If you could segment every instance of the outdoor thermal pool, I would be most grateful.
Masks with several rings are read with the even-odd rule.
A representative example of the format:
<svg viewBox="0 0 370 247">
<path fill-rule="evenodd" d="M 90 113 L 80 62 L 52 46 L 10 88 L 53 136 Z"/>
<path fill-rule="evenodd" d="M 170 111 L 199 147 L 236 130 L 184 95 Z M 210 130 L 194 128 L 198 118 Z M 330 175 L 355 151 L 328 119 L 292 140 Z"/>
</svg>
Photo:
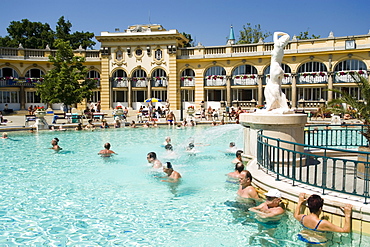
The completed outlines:
<svg viewBox="0 0 370 247">
<path fill-rule="evenodd" d="M 43 131 L 36 133 L 9 132 L 10 139 L 0 140 L 0 188 L 0 246 L 17 246 L 21 245 L 46 246 L 227 246 L 258 246 L 270 243 L 274 246 L 306 246 L 297 240 L 297 233 L 302 229 L 289 212 L 275 231 L 269 236 L 254 219 L 253 215 L 239 208 L 235 200 L 238 185 L 226 182 L 225 174 L 233 170 L 233 166 L 230 162 L 234 157 L 223 153 L 228 147 L 229 142 L 233 141 L 242 149 L 243 139 L 242 125 L 225 125 L 213 127 L 200 127 L 179 129 L 166 127 L 154 128 L 127 128 L 90 131 Z M 177 184 L 161 182 L 147 162 L 146 154 L 151 151 L 155 151 L 162 162 L 171 161 L 175 170 L 182 174 L 181 182 Z M 336 234 L 332 236 L 331 246 L 337 246 L 351 244 L 357 246 L 363 239 L 359 240 L 359 236 L 354 234 Z M 97 155 L 107 141 L 118 155 L 111 158 L 103 158 Z M 175 154 L 169 157 L 162 145 L 166 136 L 171 136 Z M 185 147 L 192 138 L 196 144 L 196 149 L 200 152 L 191 157 L 185 151 Z M 50 149 L 50 141 L 55 137 L 60 139 L 59 145 L 64 149 L 58 153 Z"/>
</svg>

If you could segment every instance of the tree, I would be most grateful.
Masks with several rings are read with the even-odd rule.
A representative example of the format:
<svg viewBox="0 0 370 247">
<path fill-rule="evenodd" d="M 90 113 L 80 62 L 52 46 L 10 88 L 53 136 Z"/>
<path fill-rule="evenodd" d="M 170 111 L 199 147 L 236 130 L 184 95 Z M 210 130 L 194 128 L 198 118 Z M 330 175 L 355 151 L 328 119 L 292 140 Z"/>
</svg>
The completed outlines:
<svg viewBox="0 0 370 247">
<path fill-rule="evenodd" d="M 64 16 L 63 16 L 61 17 L 60 17 L 57 23 L 55 35 L 56 39 L 61 39 L 66 41 L 70 41 L 73 50 L 74 49 L 78 49 L 80 45 L 84 49 L 91 48 L 96 44 L 92 39 L 94 36 L 94 34 L 89 32 L 83 32 L 75 31 L 77 32 L 70 34 L 72 25 L 69 21 L 65 21 Z"/>
<path fill-rule="evenodd" d="M 89 32 L 80 32 L 70 33 L 72 25 L 69 21 L 65 21 L 64 16 L 63 16 L 58 19 L 55 33 L 50 27 L 47 23 L 44 24 L 40 22 L 31 22 L 27 19 L 23 19 L 20 21 L 12 21 L 7 29 L 9 35 L 4 37 L 0 37 L 0 47 L 13 47 L 17 48 L 21 43 L 24 48 L 45 49 L 46 45 L 49 45 L 50 48 L 56 48 L 53 44 L 56 39 L 61 39 L 65 41 L 69 41 L 73 49 L 77 49 L 81 45 L 83 49 L 92 48 L 96 43 L 92 39 L 94 36 L 94 34 Z"/>
<path fill-rule="evenodd" d="M 350 74 L 356 83 L 361 93 L 361 98 L 364 100 L 359 101 L 355 98 L 348 92 L 344 90 L 333 89 L 329 90 L 335 92 L 341 96 L 327 103 L 332 107 L 330 110 L 335 113 L 350 114 L 354 116 L 354 118 L 361 120 L 365 126 L 364 131 L 359 132 L 366 138 L 369 146 L 370 142 L 370 103 L 369 105 L 370 99 L 370 83 L 367 78 L 364 77 L 358 73 L 350 72 Z M 341 107 L 343 102 L 344 103 L 352 107 L 352 109 L 346 108 Z"/>
<path fill-rule="evenodd" d="M 20 21 L 12 21 L 7 29 L 9 35 L 4 37 L 0 37 L 0 45 L 7 47 L 18 47 L 20 43 L 25 47 L 29 48 L 40 49 L 44 49 L 48 43 L 50 46 L 54 40 L 54 33 L 48 24 L 44 24 L 40 22 L 31 22 L 25 18 Z"/>
<path fill-rule="evenodd" d="M 183 32 L 182 33 L 185 37 L 186 38 L 190 41 L 183 46 L 185 47 L 194 47 L 194 42 L 192 38 L 191 34 L 190 34 Z"/>
<path fill-rule="evenodd" d="M 253 27 L 252 27 L 250 23 L 248 23 L 245 25 L 247 26 L 243 25 L 243 30 L 240 31 L 240 37 L 238 41 L 237 40 L 237 44 L 248 44 L 257 43 L 261 40 L 260 39 L 264 40 L 266 38 L 272 35 L 272 33 L 270 32 L 265 32 L 261 31 L 261 29 L 260 24 L 258 24 Z"/>
<path fill-rule="evenodd" d="M 64 103 L 67 107 L 73 104 L 81 103 L 83 99 L 90 97 L 92 94 L 92 89 L 96 88 L 96 81 L 91 79 L 86 79 L 86 77 L 88 70 L 83 64 L 85 60 L 84 57 L 74 56 L 73 51 L 68 41 L 58 40 L 55 43 L 57 50 L 55 57 L 49 55 L 49 61 L 55 66 L 45 74 L 43 82 L 37 85 L 37 94 L 41 96 L 42 101 L 49 104 L 56 103 Z"/>
<path fill-rule="evenodd" d="M 320 35 L 316 36 L 317 35 L 312 34 L 310 38 L 309 35 L 309 34 L 308 30 L 304 32 L 299 32 L 301 33 L 297 36 L 295 37 L 299 40 L 315 39 L 321 38 L 320 37 Z"/>
</svg>

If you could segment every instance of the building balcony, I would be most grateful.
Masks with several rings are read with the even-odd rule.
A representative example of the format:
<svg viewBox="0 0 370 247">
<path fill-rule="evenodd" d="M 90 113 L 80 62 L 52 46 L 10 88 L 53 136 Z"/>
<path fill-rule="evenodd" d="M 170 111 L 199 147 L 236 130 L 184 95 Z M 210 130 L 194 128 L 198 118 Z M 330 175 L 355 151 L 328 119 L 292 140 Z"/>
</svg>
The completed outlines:
<svg viewBox="0 0 370 247">
<path fill-rule="evenodd" d="M 214 75 L 210 76 L 206 76 L 205 79 L 205 86 L 226 86 L 226 82 L 227 82 L 226 76 Z"/>
<path fill-rule="evenodd" d="M 168 86 L 168 82 L 166 77 L 154 77 L 156 78 L 152 78 L 151 82 L 151 86 L 154 87 L 166 87 Z"/>
<path fill-rule="evenodd" d="M 112 80 L 112 87 L 117 88 L 128 87 L 129 83 L 129 81 L 127 77 L 117 77 Z"/>
<path fill-rule="evenodd" d="M 187 76 L 183 77 L 180 79 L 181 87 L 194 87 L 195 85 L 195 80 L 193 76 Z"/>
<path fill-rule="evenodd" d="M 297 80 L 297 84 L 326 84 L 328 81 L 328 76 L 327 72 L 305 72 L 303 73 L 299 73 L 298 76 Z"/>
<path fill-rule="evenodd" d="M 251 85 L 257 85 L 258 83 L 258 75 L 256 74 L 246 74 L 244 75 L 237 75 L 233 76 L 232 83 L 233 86 L 237 86 L 242 85 L 242 86 Z"/>
<path fill-rule="evenodd" d="M 43 78 L 19 78 L 7 77 L 3 77 L 5 78 L 0 78 L 0 87 L 22 87 L 20 86 L 29 87 L 34 87 L 37 85 L 35 84 L 40 84 L 43 80 Z"/>
<path fill-rule="evenodd" d="M 366 71 L 360 70 L 358 71 L 343 71 L 335 72 L 334 81 L 334 83 L 345 83 L 356 82 L 354 75 L 357 73 L 363 77 L 366 78 L 368 78 L 368 75 Z"/>
<path fill-rule="evenodd" d="M 132 87 L 147 87 L 148 83 L 146 78 L 133 77 L 132 80 Z"/>
</svg>

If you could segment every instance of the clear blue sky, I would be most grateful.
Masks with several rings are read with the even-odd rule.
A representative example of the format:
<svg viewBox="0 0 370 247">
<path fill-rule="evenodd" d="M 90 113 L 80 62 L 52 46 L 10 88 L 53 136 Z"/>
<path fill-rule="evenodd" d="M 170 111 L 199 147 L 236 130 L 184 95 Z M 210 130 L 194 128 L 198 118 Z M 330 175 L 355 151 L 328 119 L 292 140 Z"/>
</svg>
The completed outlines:
<svg viewBox="0 0 370 247">
<path fill-rule="evenodd" d="M 370 0 L 290 0 L 257 0 L 253 1 L 247 0 L 209 0 L 201 1 L 187 0 L 183 1 L 169 0 L 111 0 L 107 1 L 95 0 L 65 0 L 61 1 L 49 0 L 7 0 L 1 0 L 0 36 L 5 37 L 7 33 L 6 29 L 12 21 L 18 21 L 25 19 L 36 22 L 49 23 L 53 31 L 59 17 L 63 16 L 72 23 L 72 31 L 88 31 L 98 35 L 103 31 L 114 32 L 116 27 L 123 31 L 130 25 L 141 24 L 160 24 L 167 29 L 176 29 L 180 32 L 190 33 L 195 41 L 207 46 L 224 45 L 232 23 L 237 40 L 239 37 L 239 32 L 246 23 L 260 24 L 263 31 L 273 32 L 278 30 L 286 32 L 292 36 L 306 30 L 313 34 L 327 37 L 330 31 L 334 31 L 334 36 L 338 37 L 367 34 L 370 28 Z M 100 48 L 99 42 L 95 48 Z"/>
</svg>

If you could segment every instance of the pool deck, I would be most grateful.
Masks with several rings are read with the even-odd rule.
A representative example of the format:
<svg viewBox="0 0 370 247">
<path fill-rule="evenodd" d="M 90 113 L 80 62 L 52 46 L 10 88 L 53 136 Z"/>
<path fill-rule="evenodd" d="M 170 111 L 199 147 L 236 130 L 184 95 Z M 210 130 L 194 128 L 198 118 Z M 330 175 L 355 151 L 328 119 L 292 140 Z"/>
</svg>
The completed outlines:
<svg viewBox="0 0 370 247">
<path fill-rule="evenodd" d="M 35 127 L 32 126 L 36 123 L 33 121 L 26 125 L 25 117 L 28 112 L 26 111 L 19 111 L 15 113 L 10 115 L 3 115 L 4 119 L 7 119 L 7 123 L 2 123 L 0 126 L 0 132 L 11 131 L 15 131 L 28 130 Z M 58 119 L 56 124 L 52 124 L 53 116 L 55 116 L 51 114 L 44 117 L 48 124 L 54 126 L 56 130 L 60 125 L 67 129 L 70 128 L 75 128 L 77 125 L 77 123 L 68 123 L 67 119 Z M 142 118 L 143 121 L 141 122 L 138 121 L 136 111 L 132 110 L 131 109 L 126 120 L 126 125 L 131 122 L 135 120 L 137 126 L 142 126 L 144 121 L 145 123 L 149 118 Z M 104 118 L 112 128 L 114 124 L 114 117 L 108 113 Z M 213 121 L 194 119 L 196 124 L 207 125 L 211 125 Z M 165 118 L 161 118 L 155 122 L 159 125 L 167 125 Z M 101 120 L 94 120 L 94 124 L 98 127 L 101 123 Z M 235 120 L 224 121 L 227 124 L 235 124 Z M 88 119 L 82 119 L 83 125 L 87 125 Z M 221 118 L 215 120 L 219 125 Z M 184 114 L 184 118 L 186 118 L 188 114 Z M 176 122 L 181 123 L 180 120 Z"/>
</svg>

